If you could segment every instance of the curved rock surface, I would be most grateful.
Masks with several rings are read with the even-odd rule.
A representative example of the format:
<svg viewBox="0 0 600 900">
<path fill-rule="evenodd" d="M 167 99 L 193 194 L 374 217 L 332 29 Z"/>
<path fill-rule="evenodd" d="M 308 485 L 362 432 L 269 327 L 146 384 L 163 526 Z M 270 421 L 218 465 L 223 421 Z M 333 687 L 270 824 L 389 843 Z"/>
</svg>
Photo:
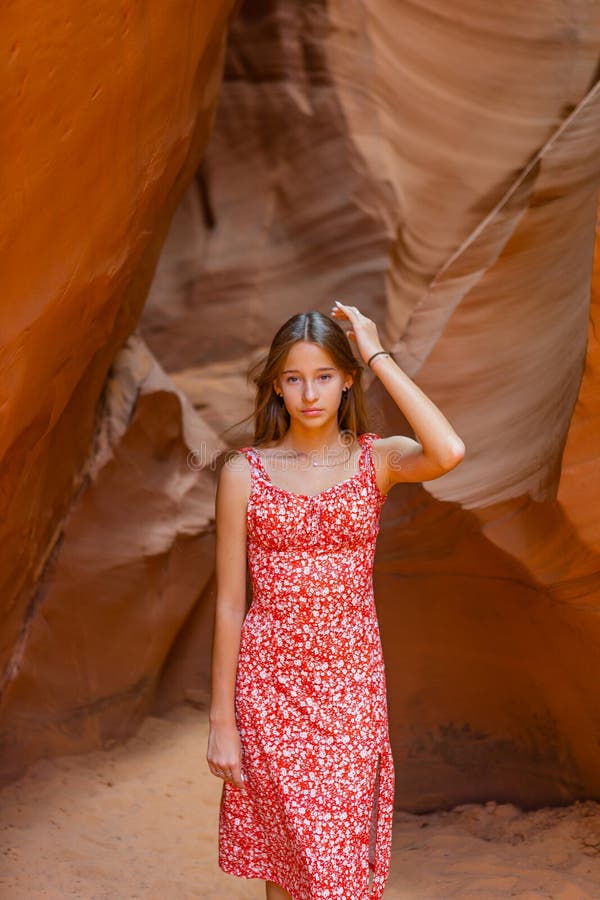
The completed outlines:
<svg viewBox="0 0 600 900">
<path fill-rule="evenodd" d="M 202 534 L 212 488 L 195 473 L 203 490 L 196 523 L 186 541 L 178 531 L 181 516 L 164 484 L 147 484 L 141 474 L 125 510 L 96 509 L 83 465 L 94 457 L 93 437 L 103 407 L 98 405 L 110 365 L 138 320 L 173 210 L 197 167 L 211 127 L 222 71 L 226 28 L 234 0 L 158 4 L 66 1 L 51 11 L 47 4 L 16 1 L 4 10 L 0 30 L 4 61 L 2 267 L 4 296 L 0 337 L 0 598 L 0 732 L 3 748 L 3 774 L 10 774 L 40 752 L 83 748 L 103 736 L 122 733 L 139 721 L 139 710 L 151 696 L 159 665 L 203 578 L 195 571 L 196 585 L 176 586 L 173 610 L 157 614 L 157 595 L 143 599 L 152 562 L 144 560 L 144 547 L 152 548 L 156 576 L 164 568 L 162 592 L 176 561 L 191 550 L 191 533 Z M 172 387 L 158 389 L 139 412 L 157 432 L 138 452 L 151 454 L 138 462 L 141 472 L 152 469 L 152 452 L 173 453 L 171 477 L 181 476 L 182 419 Z M 132 566 L 127 588 L 139 597 L 131 605 L 124 586 L 107 572 L 117 560 L 106 547 L 114 514 L 126 531 L 113 549 L 123 566 Z M 153 623 L 165 631 L 135 651 L 121 643 L 141 621 L 149 633 Z M 155 528 L 158 513 L 166 517 L 161 553 L 138 530 Z M 84 502 L 92 519 L 69 531 Z M 207 427 L 206 438 L 217 446 Z"/>
<path fill-rule="evenodd" d="M 251 410 L 244 371 L 284 318 L 304 307 L 328 310 L 332 295 L 354 302 L 376 319 L 402 365 L 446 412 L 468 446 L 464 463 L 441 480 L 395 489 L 385 509 L 377 559 L 376 588 L 387 667 L 398 806 L 416 812 L 491 799 L 527 807 L 598 796 L 598 551 L 598 355 L 589 302 L 600 166 L 599 89 L 600 15 L 592 0 L 568 9 L 557 3 L 488 5 L 346 0 L 300 4 L 246 0 L 232 28 L 215 130 L 199 168 L 217 93 L 229 2 L 172 7 L 118 11 L 70 4 L 50 24 L 29 9 L 26 27 L 18 23 L 19 2 L 3 23 L 15 124 L 10 177 L 8 284 L 17 301 L 5 319 L 2 361 L 4 439 L 2 480 L 3 692 L 0 720 L 6 778 L 39 754 L 85 749 L 126 735 L 149 709 L 163 709 L 186 692 L 202 704 L 207 694 L 212 592 L 212 510 L 216 461 L 223 447 L 247 443 L 250 428 L 225 429 Z M 369 388 L 373 430 L 389 433 L 408 427 L 374 379 Z M 175 203 L 196 173 L 173 218 L 137 336 L 116 356 L 136 324 Z"/>
<path fill-rule="evenodd" d="M 197 407 L 232 447 L 251 439 L 250 430 L 223 431 L 250 409 L 242 378 L 249 354 L 261 351 L 284 318 L 303 308 L 329 309 L 331 296 L 344 298 L 375 318 L 404 368 L 441 406 L 466 442 L 468 454 L 461 466 L 434 482 L 394 489 L 384 512 L 376 572 L 376 588 L 388 674 L 392 738 L 397 766 L 397 805 L 415 812 L 492 799 L 533 806 L 599 795 L 600 732 L 597 727 L 599 518 L 583 477 L 595 484 L 600 448 L 594 424 L 598 389 L 593 332 L 586 349 L 600 160 L 598 56 L 600 49 L 600 14 L 592 1 L 566 11 L 561 3 L 450 6 L 438 0 L 401 6 L 385 0 L 335 0 L 305 5 L 247 0 L 232 29 L 218 114 L 202 169 L 176 214 L 141 323 L 142 334 L 174 379 L 190 388 Z M 374 380 L 369 389 L 374 431 L 406 431 L 407 425 Z"/>
<path fill-rule="evenodd" d="M 199 601 L 210 595 L 213 556 L 215 460 L 223 445 L 192 408 L 187 397 L 175 388 L 137 335 L 131 337 L 117 356 L 106 385 L 93 448 L 83 473 L 83 485 L 63 524 L 61 534 L 38 585 L 38 602 L 27 625 L 18 666 L 4 688 L 2 744 L 11 751 L 4 759 L 0 775 L 5 779 L 39 756 L 93 749 L 130 734 L 157 702 L 157 683 L 164 670 L 173 678 L 169 655 L 181 628 Z M 207 648 L 197 661 L 194 675 L 208 677 Z"/>
</svg>

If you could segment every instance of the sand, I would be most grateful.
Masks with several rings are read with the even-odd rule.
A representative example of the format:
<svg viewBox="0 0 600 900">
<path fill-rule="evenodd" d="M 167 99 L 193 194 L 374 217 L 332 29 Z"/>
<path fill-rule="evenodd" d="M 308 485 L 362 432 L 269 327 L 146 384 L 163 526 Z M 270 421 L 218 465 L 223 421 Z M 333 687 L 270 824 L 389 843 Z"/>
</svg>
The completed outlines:
<svg viewBox="0 0 600 900">
<path fill-rule="evenodd" d="M 264 882 L 238 878 L 221 873 L 217 863 L 218 807 L 222 783 L 209 772 L 205 758 L 208 729 L 206 712 L 184 704 L 164 718 L 148 717 L 135 737 L 108 750 L 38 762 L 18 781 L 2 789 L 0 896 L 3 900 L 84 898 L 88 900 L 231 900 L 238 898 L 265 898 Z M 392 866 L 385 900 L 486 900 L 490 898 L 597 900 L 600 896 L 600 804 L 588 801 L 561 808 L 549 808 L 527 813 L 509 804 L 464 805 L 445 813 L 419 815 L 397 812 L 394 829 Z"/>
</svg>

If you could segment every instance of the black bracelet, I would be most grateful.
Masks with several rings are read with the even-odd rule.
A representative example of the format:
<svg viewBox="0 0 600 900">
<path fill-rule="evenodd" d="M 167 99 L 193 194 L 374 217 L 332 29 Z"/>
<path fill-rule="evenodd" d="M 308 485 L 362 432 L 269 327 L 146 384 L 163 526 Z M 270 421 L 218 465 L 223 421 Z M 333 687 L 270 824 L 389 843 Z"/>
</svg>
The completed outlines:
<svg viewBox="0 0 600 900">
<path fill-rule="evenodd" d="M 382 350 L 375 353 L 368 359 L 367 364 L 370 368 L 371 361 L 376 357 L 380 355 L 383 355 L 390 356 L 390 353 L 386 351 Z"/>
</svg>

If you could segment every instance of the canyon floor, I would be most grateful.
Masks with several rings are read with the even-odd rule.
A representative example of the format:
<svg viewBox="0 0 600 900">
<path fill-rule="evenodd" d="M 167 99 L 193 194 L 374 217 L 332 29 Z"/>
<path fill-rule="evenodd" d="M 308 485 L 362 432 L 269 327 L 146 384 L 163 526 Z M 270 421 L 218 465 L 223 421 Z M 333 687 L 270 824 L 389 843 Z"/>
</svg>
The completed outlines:
<svg viewBox="0 0 600 900">
<path fill-rule="evenodd" d="M 253 900 L 265 897 L 264 882 L 226 875 L 217 866 L 218 807 L 222 783 L 209 773 L 205 757 L 208 728 L 206 712 L 185 704 L 173 710 L 164 718 L 148 717 L 133 738 L 108 750 L 38 762 L 22 778 L 0 791 L 0 896 L 9 900 L 64 900 L 69 897 L 96 900 Z M 515 898 L 522 900 L 598 900 L 600 896 L 600 803 L 587 801 L 525 813 L 511 804 L 465 804 L 447 812 L 424 815 L 396 812 L 391 870 L 384 900 L 489 900 Z"/>
</svg>

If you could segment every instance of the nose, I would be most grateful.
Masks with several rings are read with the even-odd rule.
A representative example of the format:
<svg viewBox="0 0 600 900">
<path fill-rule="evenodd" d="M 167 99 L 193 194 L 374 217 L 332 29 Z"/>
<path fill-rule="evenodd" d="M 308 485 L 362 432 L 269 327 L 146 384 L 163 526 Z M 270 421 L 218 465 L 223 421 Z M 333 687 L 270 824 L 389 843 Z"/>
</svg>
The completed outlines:
<svg viewBox="0 0 600 900">
<path fill-rule="evenodd" d="M 317 398 L 317 392 L 315 387 L 310 380 L 305 381 L 304 393 L 304 399 L 307 401 L 311 401 Z"/>
</svg>

